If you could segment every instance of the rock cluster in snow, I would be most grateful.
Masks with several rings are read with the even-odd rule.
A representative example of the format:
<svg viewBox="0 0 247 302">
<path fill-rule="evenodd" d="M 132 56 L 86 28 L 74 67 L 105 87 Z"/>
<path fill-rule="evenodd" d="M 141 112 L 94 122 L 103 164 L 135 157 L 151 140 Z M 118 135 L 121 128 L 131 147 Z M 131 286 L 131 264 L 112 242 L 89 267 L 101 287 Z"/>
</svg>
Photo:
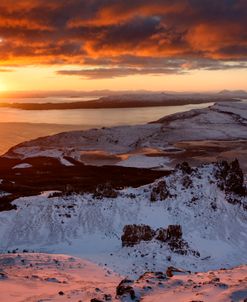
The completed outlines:
<svg viewBox="0 0 247 302">
<path fill-rule="evenodd" d="M 150 226 L 146 225 L 139 225 L 133 224 L 135 225 L 126 225 L 123 230 L 123 234 L 121 237 L 123 247 L 124 246 L 134 246 L 138 244 L 142 241 L 149 241 L 156 240 L 159 242 L 167 244 L 170 249 L 175 253 L 186 255 L 189 253 L 199 257 L 200 256 L 199 252 L 194 251 L 190 249 L 188 244 L 182 237 L 182 229 L 180 225 L 168 225 L 167 229 L 163 228 L 158 228 L 157 230 L 153 230 Z"/>
</svg>

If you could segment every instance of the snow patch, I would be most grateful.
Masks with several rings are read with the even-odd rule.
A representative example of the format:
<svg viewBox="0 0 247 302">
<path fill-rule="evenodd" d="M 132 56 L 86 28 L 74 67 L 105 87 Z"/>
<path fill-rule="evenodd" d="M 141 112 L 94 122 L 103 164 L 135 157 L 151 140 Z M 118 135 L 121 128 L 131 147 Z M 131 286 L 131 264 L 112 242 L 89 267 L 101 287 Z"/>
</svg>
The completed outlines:
<svg viewBox="0 0 247 302">
<path fill-rule="evenodd" d="M 12 169 L 23 169 L 30 168 L 33 166 L 30 164 L 26 163 L 22 163 L 20 164 L 19 164 L 13 167 Z"/>
</svg>

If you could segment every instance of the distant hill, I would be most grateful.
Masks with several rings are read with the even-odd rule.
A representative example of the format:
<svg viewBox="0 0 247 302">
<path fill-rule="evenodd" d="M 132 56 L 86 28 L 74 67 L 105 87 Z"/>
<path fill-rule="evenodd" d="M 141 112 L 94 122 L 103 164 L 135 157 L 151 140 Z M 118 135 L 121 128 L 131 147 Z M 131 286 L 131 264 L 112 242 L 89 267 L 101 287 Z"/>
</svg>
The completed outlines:
<svg viewBox="0 0 247 302">
<path fill-rule="evenodd" d="M 223 102 L 234 101 L 234 99 L 247 97 L 247 92 L 233 92 L 224 91 L 215 94 L 211 93 L 157 93 L 145 92 L 108 95 L 94 100 L 86 101 L 80 101 L 79 95 L 76 102 L 46 103 L 1 103 L 0 107 L 6 107 L 27 110 L 51 110 L 82 109 L 112 108 L 126 108 L 141 107 L 164 106 L 178 106 L 190 104 L 195 104 L 215 102 Z"/>
</svg>

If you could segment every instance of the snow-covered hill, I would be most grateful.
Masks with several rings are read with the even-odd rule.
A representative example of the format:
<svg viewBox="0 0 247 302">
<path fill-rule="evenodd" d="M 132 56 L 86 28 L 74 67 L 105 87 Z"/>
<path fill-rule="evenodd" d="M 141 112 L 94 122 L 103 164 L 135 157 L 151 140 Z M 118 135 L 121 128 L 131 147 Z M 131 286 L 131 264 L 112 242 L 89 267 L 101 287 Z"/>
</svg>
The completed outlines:
<svg viewBox="0 0 247 302">
<path fill-rule="evenodd" d="M 85 163 L 96 161 L 102 164 L 113 164 L 142 167 L 165 167 L 170 159 L 163 154 L 174 144 L 181 141 L 223 140 L 233 141 L 234 140 L 247 140 L 247 102 L 228 102 L 226 103 L 219 103 L 205 109 L 197 109 L 182 113 L 175 114 L 161 119 L 153 123 L 144 125 L 118 127 L 110 128 L 94 129 L 83 131 L 67 132 L 23 143 L 11 149 L 5 156 L 13 158 L 24 158 L 40 156 L 46 156 L 60 158 L 63 163 L 63 157 L 68 156 Z"/>
<path fill-rule="evenodd" d="M 227 163 L 204 165 L 193 170 L 185 164 L 180 166 L 170 175 L 160 179 L 154 183 L 136 189 L 128 188 L 113 194 L 108 189 L 100 188 L 94 195 L 89 194 L 54 197 L 49 191 L 39 196 L 20 198 L 14 201 L 18 209 L 0 213 L 0 246 L 1 252 L 11 251 L 16 249 L 42 252 L 65 253 L 85 257 L 110 268 L 119 273 L 129 275 L 137 275 L 148 270 L 161 270 L 170 265 L 178 266 L 191 270 L 206 270 L 239 265 L 247 262 L 247 200 L 246 193 L 243 183 L 243 176 L 236 161 L 229 165 Z M 181 251 L 173 247 L 168 240 L 149 239 L 133 246 L 122 246 L 121 238 L 125 225 L 148 225 L 154 230 L 161 228 L 166 229 L 171 225 L 180 225 L 182 230 L 182 240 L 186 243 Z"/>
</svg>

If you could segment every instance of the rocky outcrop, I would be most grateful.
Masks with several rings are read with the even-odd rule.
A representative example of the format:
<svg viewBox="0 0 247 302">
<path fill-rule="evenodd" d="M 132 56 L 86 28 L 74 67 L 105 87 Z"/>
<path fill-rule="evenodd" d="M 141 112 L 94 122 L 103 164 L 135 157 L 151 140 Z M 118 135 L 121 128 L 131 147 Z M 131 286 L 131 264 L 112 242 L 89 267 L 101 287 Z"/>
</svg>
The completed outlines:
<svg viewBox="0 0 247 302">
<path fill-rule="evenodd" d="M 246 190 L 244 186 L 244 178 L 243 173 L 239 165 L 239 163 L 237 159 L 236 159 L 230 163 L 226 161 L 222 161 L 217 164 L 217 169 L 215 175 L 218 182 L 218 186 L 219 186 L 221 190 L 225 190 L 228 193 L 234 193 L 241 196 L 246 194 Z"/>
<path fill-rule="evenodd" d="M 133 224 L 135 225 L 126 225 L 123 230 L 123 234 L 121 238 L 123 247 L 124 246 L 133 246 L 141 242 L 142 241 L 151 241 L 154 237 L 155 233 L 154 230 L 152 230 L 150 226 L 146 225 L 137 225 Z"/>
<path fill-rule="evenodd" d="M 220 189 L 225 191 L 226 196 L 226 200 L 230 203 L 236 205 L 234 204 L 242 205 L 244 210 L 246 211 L 247 207 L 246 203 L 242 202 L 242 197 L 246 196 L 247 192 L 246 188 L 244 184 L 244 176 L 237 159 L 236 159 L 230 163 L 226 161 L 222 161 L 218 163 L 217 164 L 215 175 L 217 182 L 217 184 Z"/>
<path fill-rule="evenodd" d="M 194 171 L 193 170 L 189 165 L 188 162 L 183 162 L 181 163 L 176 165 L 175 170 L 179 170 L 184 174 L 190 174 Z"/>
<path fill-rule="evenodd" d="M 188 274 L 192 273 L 190 271 L 186 271 L 181 269 L 176 268 L 172 266 L 171 266 L 167 268 L 166 272 L 166 276 L 170 278 L 172 277 L 176 274 Z"/>
<path fill-rule="evenodd" d="M 189 244 L 182 238 L 183 232 L 182 234 L 182 229 L 180 225 L 169 225 L 166 231 L 167 233 L 167 238 L 165 242 L 166 242 L 172 251 L 179 254 L 186 255 L 189 253 L 197 257 L 200 257 L 200 253 L 198 251 L 192 250 L 189 246 Z"/>
<path fill-rule="evenodd" d="M 167 199 L 169 196 L 170 198 L 170 193 L 167 187 L 166 181 L 165 180 L 161 180 L 152 188 L 150 196 L 150 201 L 153 202 L 161 200 L 161 201 Z"/>
<path fill-rule="evenodd" d="M 134 283 L 133 281 L 128 279 L 123 279 L 119 284 L 116 289 L 116 296 L 121 299 L 125 297 L 127 298 L 128 297 L 132 300 L 137 300 L 137 297 L 133 287 L 131 285 L 135 284 Z"/>
<path fill-rule="evenodd" d="M 174 252 L 180 254 L 185 255 L 189 253 L 193 254 L 195 256 L 200 256 L 199 252 L 190 249 L 188 244 L 182 237 L 182 229 L 180 225 L 169 225 L 167 229 L 163 228 L 160 228 L 154 231 L 150 226 L 146 225 L 126 225 L 123 230 L 123 234 L 121 237 L 123 247 L 127 246 L 132 247 L 138 244 L 142 241 L 146 241 L 157 240 L 168 245 L 169 248 Z"/>
<path fill-rule="evenodd" d="M 100 199 L 105 198 L 117 198 L 118 196 L 118 192 L 112 187 L 110 183 L 104 183 L 106 184 L 101 184 L 96 187 L 94 195 L 94 198 Z"/>
<path fill-rule="evenodd" d="M 188 175 L 186 175 L 182 178 L 181 183 L 182 184 L 184 188 L 189 189 L 187 188 L 192 188 L 193 186 L 193 182 L 190 176 Z"/>
</svg>

